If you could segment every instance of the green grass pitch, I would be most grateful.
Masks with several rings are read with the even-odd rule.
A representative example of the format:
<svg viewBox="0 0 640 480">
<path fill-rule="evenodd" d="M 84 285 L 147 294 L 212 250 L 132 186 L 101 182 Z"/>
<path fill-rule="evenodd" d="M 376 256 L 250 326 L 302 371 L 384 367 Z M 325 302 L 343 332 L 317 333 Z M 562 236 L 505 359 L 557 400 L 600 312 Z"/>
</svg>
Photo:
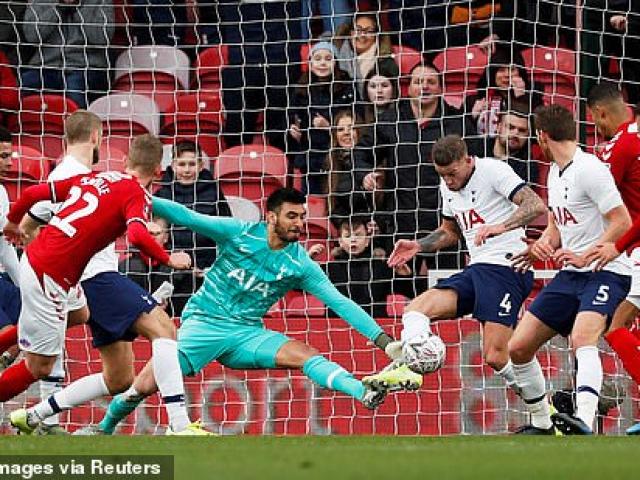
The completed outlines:
<svg viewBox="0 0 640 480">
<path fill-rule="evenodd" d="M 639 439 L 632 437 L 528 437 L 505 436 L 409 437 L 373 436 L 340 437 L 336 436 L 264 437 L 245 436 L 198 438 L 181 438 L 138 436 L 96 437 L 10 437 L 0 438 L 1 455 L 74 455 L 121 455 L 174 454 L 176 480 L 233 479 L 269 480 L 303 479 L 307 480 L 378 479 L 497 479 L 541 480 L 546 479 L 613 480 L 637 477 L 638 465 Z"/>
</svg>

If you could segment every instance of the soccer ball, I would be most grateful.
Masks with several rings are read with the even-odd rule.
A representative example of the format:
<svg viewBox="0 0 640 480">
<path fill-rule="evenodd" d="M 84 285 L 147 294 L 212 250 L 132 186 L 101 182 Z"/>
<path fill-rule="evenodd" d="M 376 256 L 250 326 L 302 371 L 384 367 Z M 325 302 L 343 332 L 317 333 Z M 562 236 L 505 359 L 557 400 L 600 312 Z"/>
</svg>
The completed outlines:
<svg viewBox="0 0 640 480">
<path fill-rule="evenodd" d="M 446 348 L 439 336 L 429 332 L 414 337 L 404 342 L 403 347 L 403 359 L 411 370 L 420 374 L 424 374 L 433 372 L 441 368 L 444 364 L 446 353 Z"/>
</svg>

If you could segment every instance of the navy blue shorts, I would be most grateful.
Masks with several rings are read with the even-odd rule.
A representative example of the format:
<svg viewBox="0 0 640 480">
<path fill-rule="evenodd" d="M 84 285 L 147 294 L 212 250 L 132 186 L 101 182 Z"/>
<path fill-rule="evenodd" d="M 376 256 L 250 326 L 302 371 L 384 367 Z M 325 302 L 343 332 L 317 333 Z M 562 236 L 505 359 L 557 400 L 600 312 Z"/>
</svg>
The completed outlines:
<svg viewBox="0 0 640 480">
<path fill-rule="evenodd" d="M 81 282 L 87 301 L 90 313 L 89 325 L 92 331 L 94 347 L 101 347 L 121 340 L 126 341 L 132 341 L 138 335 L 130 329 L 142 313 L 148 313 L 156 307 L 157 303 L 148 292 L 131 280 L 117 272 L 103 272 L 91 278 Z"/>
<path fill-rule="evenodd" d="M 631 277 L 607 271 L 589 272 L 560 271 L 548 285 L 544 287 L 530 306 L 529 311 L 549 327 L 564 336 L 568 336 L 571 332 L 577 313 L 584 311 L 596 312 L 606 316 L 608 324 L 618 306 L 626 297 L 631 287 Z"/>
<path fill-rule="evenodd" d="M 0 275 L 0 328 L 11 325 L 17 325 L 18 320 L 21 308 L 20 290 L 8 279 L 4 275 Z"/>
<path fill-rule="evenodd" d="M 463 271 L 445 279 L 439 281 L 434 288 L 443 289 L 451 289 L 457 292 L 457 317 L 472 314 L 478 321 L 497 323 L 512 327 L 517 323 L 519 311 L 524 301 L 532 290 L 533 282 L 533 272 L 528 272 L 521 274 L 506 266 L 479 263 L 466 267 Z"/>
</svg>

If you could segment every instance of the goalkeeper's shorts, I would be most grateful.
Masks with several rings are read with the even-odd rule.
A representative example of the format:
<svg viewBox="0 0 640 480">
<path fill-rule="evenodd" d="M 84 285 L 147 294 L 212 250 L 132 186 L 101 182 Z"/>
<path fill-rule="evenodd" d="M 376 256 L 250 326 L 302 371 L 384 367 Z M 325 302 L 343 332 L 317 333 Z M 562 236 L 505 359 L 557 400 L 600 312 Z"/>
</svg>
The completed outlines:
<svg viewBox="0 0 640 480">
<path fill-rule="evenodd" d="M 215 360 L 227 367 L 235 369 L 269 369 L 276 367 L 276 354 L 284 344 L 292 340 L 281 333 L 269 330 L 261 326 L 247 325 L 221 320 L 213 321 L 209 318 L 203 318 L 197 315 L 191 315 L 183 321 L 178 331 L 178 346 L 180 363 L 183 374 L 191 376 L 197 374 L 207 365 Z"/>
</svg>

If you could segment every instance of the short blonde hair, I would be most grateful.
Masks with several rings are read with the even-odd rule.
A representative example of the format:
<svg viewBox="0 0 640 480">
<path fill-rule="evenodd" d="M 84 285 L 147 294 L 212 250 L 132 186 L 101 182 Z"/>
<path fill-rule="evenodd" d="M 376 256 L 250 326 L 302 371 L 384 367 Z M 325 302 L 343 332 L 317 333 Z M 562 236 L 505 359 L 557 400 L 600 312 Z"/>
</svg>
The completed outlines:
<svg viewBox="0 0 640 480">
<path fill-rule="evenodd" d="M 102 133 L 102 121 L 98 116 L 85 110 L 75 110 L 65 121 L 64 128 L 66 141 L 68 145 L 90 141 L 92 133 L 97 132 Z"/>
<path fill-rule="evenodd" d="M 149 175 L 153 174 L 161 163 L 163 152 L 163 145 L 158 138 L 150 134 L 144 134 L 134 138 L 129 150 L 127 161 L 127 167 L 139 171 L 144 174 Z"/>
</svg>

